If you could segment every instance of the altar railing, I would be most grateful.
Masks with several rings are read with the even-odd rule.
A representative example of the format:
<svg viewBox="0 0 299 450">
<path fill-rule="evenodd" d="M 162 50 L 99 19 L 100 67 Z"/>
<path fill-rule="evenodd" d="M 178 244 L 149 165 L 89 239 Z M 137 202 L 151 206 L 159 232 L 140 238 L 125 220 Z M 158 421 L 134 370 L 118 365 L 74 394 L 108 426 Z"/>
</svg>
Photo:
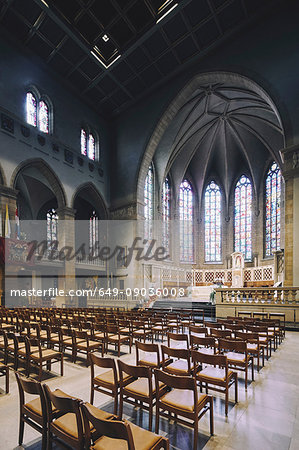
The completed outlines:
<svg viewBox="0 0 299 450">
<path fill-rule="evenodd" d="M 232 304 L 250 304 L 271 305 L 280 304 L 284 305 L 289 304 L 299 304 L 299 287 L 267 287 L 265 288 L 222 288 L 216 289 L 217 296 L 217 303 Z"/>
</svg>

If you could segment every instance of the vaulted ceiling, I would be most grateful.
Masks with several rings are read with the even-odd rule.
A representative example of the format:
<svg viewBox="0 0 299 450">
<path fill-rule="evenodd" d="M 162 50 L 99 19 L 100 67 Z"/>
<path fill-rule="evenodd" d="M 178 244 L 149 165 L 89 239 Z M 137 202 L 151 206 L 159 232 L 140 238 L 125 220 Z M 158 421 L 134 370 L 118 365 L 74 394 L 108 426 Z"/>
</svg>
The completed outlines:
<svg viewBox="0 0 299 450">
<path fill-rule="evenodd" d="M 0 0 L 0 24 L 23 45 L 40 57 L 55 71 L 71 84 L 82 98 L 101 113 L 109 116 L 119 113 L 173 75 L 184 68 L 192 58 L 201 57 L 210 49 L 222 41 L 227 35 L 239 31 L 250 21 L 262 14 L 267 14 L 278 0 L 35 0 Z"/>
</svg>

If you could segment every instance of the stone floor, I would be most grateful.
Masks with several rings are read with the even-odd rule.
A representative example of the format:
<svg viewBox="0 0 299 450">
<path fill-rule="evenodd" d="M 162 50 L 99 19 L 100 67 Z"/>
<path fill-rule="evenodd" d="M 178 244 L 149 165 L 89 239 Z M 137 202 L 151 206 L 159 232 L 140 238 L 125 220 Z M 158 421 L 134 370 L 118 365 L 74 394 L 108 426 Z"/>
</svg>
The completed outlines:
<svg viewBox="0 0 299 450">
<path fill-rule="evenodd" d="M 224 416 L 224 407 L 223 394 L 214 393 L 214 411 L 215 433 L 214 437 L 209 436 L 208 414 L 200 420 L 198 449 L 268 450 L 299 450 L 299 332 L 287 332 L 286 338 L 279 348 L 256 377 L 255 381 L 249 385 L 246 394 L 241 373 L 239 388 L 239 402 L 236 406 L 231 401 L 228 417 Z M 25 449 L 38 450 L 42 447 L 39 434 L 30 427 L 25 425 L 24 447 L 18 447 L 18 428 L 19 412 L 17 387 L 13 372 L 10 373 L 10 394 L 4 396 L 3 391 L 4 377 L 0 378 L 0 450 Z M 81 398 L 85 401 L 89 401 L 90 385 L 90 376 L 89 369 L 84 366 L 83 361 L 75 364 L 70 363 L 66 358 L 65 367 L 65 376 L 61 378 L 52 374 L 45 373 L 44 380 L 52 389 L 59 387 L 68 393 Z M 170 438 L 171 448 L 184 450 L 192 447 L 192 430 L 164 419 L 160 423 L 160 433 Z M 148 424 L 148 412 L 125 405 L 124 411 L 125 417 L 137 424 L 146 428 Z M 95 393 L 95 405 L 112 413 L 112 405 L 111 398 L 102 394 Z M 134 353 L 120 356 L 124 361 L 134 363 Z M 59 371 L 59 366 L 54 364 L 53 369 Z M 230 399 L 234 399 L 232 390 Z"/>
</svg>

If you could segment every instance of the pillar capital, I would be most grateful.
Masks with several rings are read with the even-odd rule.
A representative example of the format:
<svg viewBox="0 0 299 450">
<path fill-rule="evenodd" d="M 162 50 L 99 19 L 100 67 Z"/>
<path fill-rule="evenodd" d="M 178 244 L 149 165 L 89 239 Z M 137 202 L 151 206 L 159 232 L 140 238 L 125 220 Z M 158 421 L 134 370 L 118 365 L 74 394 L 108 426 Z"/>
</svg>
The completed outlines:
<svg viewBox="0 0 299 450">
<path fill-rule="evenodd" d="M 56 211 L 60 220 L 70 220 L 75 219 L 75 216 L 76 210 L 72 208 L 66 207 L 61 207 L 63 208 L 58 208 Z"/>
<path fill-rule="evenodd" d="M 299 177 L 299 144 L 295 144 L 297 145 L 290 146 L 282 150 L 281 152 L 283 156 L 284 162 L 282 170 L 283 175 L 286 180 L 288 179 L 295 178 Z"/>
<path fill-rule="evenodd" d="M 0 185 L 0 197 L 3 197 L 11 199 L 16 200 L 18 192 L 18 191 L 12 188 L 2 185 Z"/>
</svg>

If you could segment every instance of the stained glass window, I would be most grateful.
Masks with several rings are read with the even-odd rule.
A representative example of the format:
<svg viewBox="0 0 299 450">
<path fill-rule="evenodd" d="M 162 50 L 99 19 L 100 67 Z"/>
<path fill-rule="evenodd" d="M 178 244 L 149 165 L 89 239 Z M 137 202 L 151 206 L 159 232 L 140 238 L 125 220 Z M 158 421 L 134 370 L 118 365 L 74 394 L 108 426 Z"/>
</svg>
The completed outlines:
<svg viewBox="0 0 299 450">
<path fill-rule="evenodd" d="M 96 243 L 98 242 L 99 238 L 99 219 L 95 211 L 93 211 L 90 217 L 89 224 L 89 239 L 90 249 L 96 250 Z"/>
<path fill-rule="evenodd" d="M 86 131 L 83 129 L 81 129 L 81 154 L 87 156 L 87 138 Z"/>
<path fill-rule="evenodd" d="M 50 245 L 53 241 L 56 241 L 58 236 L 58 216 L 55 209 L 53 208 L 47 212 L 47 241 Z"/>
<path fill-rule="evenodd" d="M 276 162 L 273 162 L 268 172 L 266 180 L 266 200 L 265 223 L 265 236 L 266 240 L 265 245 L 265 250 L 266 256 L 271 256 L 273 252 L 280 249 L 280 234 L 281 232 L 280 227 L 281 209 L 280 211 L 281 191 L 281 172 Z"/>
<path fill-rule="evenodd" d="M 205 258 L 206 262 L 221 262 L 221 192 L 219 186 L 212 180 L 207 187 L 205 193 Z"/>
<path fill-rule="evenodd" d="M 145 220 L 144 227 L 144 239 L 152 239 L 153 233 L 154 206 L 154 179 L 153 168 L 150 164 L 144 186 L 144 216 Z"/>
<path fill-rule="evenodd" d="M 171 193 L 169 180 L 170 179 L 166 178 L 163 184 L 162 191 L 162 245 L 169 254 L 170 248 L 170 195 Z"/>
<path fill-rule="evenodd" d="M 44 101 L 40 101 L 39 104 L 39 113 L 38 111 L 39 118 L 38 123 L 39 121 L 39 130 L 45 133 L 49 133 L 49 110 L 47 105 Z"/>
<path fill-rule="evenodd" d="M 235 250 L 243 253 L 246 260 L 251 260 L 252 256 L 252 186 L 250 180 L 243 174 L 236 185 L 235 192 L 235 215 L 234 219 L 235 233 Z"/>
<path fill-rule="evenodd" d="M 28 92 L 26 96 L 26 117 L 27 123 L 35 127 L 37 126 L 37 102 L 36 98 L 33 94 L 32 92 Z"/>
<path fill-rule="evenodd" d="M 95 140 L 94 136 L 90 133 L 89 135 L 88 142 L 88 155 L 89 159 L 94 160 L 95 160 Z"/>
<path fill-rule="evenodd" d="M 193 218 L 194 214 L 193 209 L 193 192 L 192 188 L 190 184 L 186 179 L 180 184 L 179 205 L 180 229 L 180 260 L 184 262 L 188 262 L 192 263 L 194 258 L 194 247 L 193 224 Z"/>
</svg>

